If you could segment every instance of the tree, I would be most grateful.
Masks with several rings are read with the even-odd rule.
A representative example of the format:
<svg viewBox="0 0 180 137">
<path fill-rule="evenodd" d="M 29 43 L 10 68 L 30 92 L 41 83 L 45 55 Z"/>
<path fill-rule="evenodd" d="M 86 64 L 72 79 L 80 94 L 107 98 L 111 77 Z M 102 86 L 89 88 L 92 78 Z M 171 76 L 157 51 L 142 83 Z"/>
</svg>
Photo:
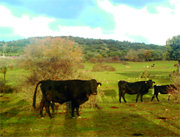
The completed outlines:
<svg viewBox="0 0 180 137">
<path fill-rule="evenodd" d="M 152 51 L 150 50 L 145 50 L 144 52 L 144 56 L 146 61 L 150 61 L 152 57 Z"/>
<path fill-rule="evenodd" d="M 175 35 L 172 39 L 168 39 L 166 42 L 166 58 L 172 60 L 180 60 L 180 35 L 176 36 Z"/>
<path fill-rule="evenodd" d="M 136 51 L 132 49 L 130 49 L 127 53 L 126 58 L 130 61 L 138 61 L 138 56 L 137 51 Z"/>
<path fill-rule="evenodd" d="M 4 66 L 0 68 L 0 74 L 1 72 L 4 76 L 4 84 L 6 81 L 6 76 L 7 70 L 7 66 Z"/>
<path fill-rule="evenodd" d="M 81 63 L 83 59 L 83 55 L 81 50 L 77 44 L 67 39 L 59 38 L 53 38 L 49 37 L 45 39 L 36 39 L 25 48 L 23 62 L 24 65 L 31 73 L 30 77 L 28 77 L 28 81 L 33 84 L 40 80 L 50 79 L 54 80 L 65 79 L 69 79 L 76 78 L 75 74 L 76 74 L 78 67 L 79 63 Z"/>
<path fill-rule="evenodd" d="M 4 74 L 3 75 L 3 82 L 6 83 L 6 76 L 8 69 L 9 65 L 9 61 L 7 59 L 3 58 L 4 59 L 0 59 L 0 73 Z"/>
</svg>

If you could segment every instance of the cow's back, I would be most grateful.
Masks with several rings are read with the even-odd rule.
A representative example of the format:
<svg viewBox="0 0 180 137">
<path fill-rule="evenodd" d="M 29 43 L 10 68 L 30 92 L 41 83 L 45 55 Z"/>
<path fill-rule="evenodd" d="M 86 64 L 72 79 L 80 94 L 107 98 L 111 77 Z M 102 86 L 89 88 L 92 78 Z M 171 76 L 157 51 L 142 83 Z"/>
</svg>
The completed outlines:
<svg viewBox="0 0 180 137">
<path fill-rule="evenodd" d="M 64 81 L 63 81 L 48 80 L 44 81 L 43 82 L 41 85 L 41 88 L 43 95 L 47 100 L 60 103 L 61 104 L 70 100 L 71 99 L 68 92 L 67 87 L 67 83 Z"/>
<path fill-rule="evenodd" d="M 133 82 L 119 81 L 118 85 L 120 90 L 124 90 L 127 92 L 125 93 L 131 94 L 135 94 L 139 93 L 146 94 L 148 91 L 150 87 L 149 87 L 147 83 L 149 81 L 143 81 Z"/>
</svg>

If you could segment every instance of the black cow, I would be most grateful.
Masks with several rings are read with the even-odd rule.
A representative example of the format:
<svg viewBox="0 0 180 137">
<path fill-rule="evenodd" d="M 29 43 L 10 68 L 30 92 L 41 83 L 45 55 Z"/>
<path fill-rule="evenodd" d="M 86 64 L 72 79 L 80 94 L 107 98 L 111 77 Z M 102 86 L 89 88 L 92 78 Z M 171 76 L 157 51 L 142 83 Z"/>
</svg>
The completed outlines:
<svg viewBox="0 0 180 137">
<path fill-rule="evenodd" d="M 151 80 L 147 80 L 149 81 L 140 81 L 132 83 L 124 81 L 120 81 L 118 82 L 119 92 L 119 101 L 121 104 L 121 97 L 123 97 L 124 101 L 125 102 L 126 102 L 125 97 L 124 98 L 125 93 L 132 94 L 137 94 L 136 101 L 137 103 L 139 95 L 141 95 L 141 103 L 143 100 L 142 98 L 144 94 L 148 93 L 148 91 L 151 87 L 152 88 L 154 82 Z"/>
<path fill-rule="evenodd" d="M 38 86 L 38 85 L 42 84 L 41 85 L 40 87 L 43 95 L 43 97 L 40 104 L 40 115 L 43 116 L 43 108 L 45 105 L 46 110 L 50 117 L 51 118 L 52 118 L 49 108 L 50 104 L 53 110 L 55 108 L 53 107 L 55 102 L 62 104 L 69 101 L 71 102 L 72 112 L 71 114 L 73 118 L 74 116 L 74 109 L 76 109 L 77 115 L 80 116 L 79 113 L 79 106 L 88 100 L 90 95 L 92 94 L 96 95 L 97 93 L 97 89 L 98 85 L 101 85 L 101 83 L 99 83 L 94 79 L 90 80 L 66 80 L 60 81 L 48 80 L 40 81 L 37 85 L 35 89 L 33 100 L 33 106 L 35 109 L 36 99 L 36 94 Z"/>
<path fill-rule="evenodd" d="M 156 96 L 157 101 L 159 101 L 158 96 L 159 93 L 164 94 L 169 94 L 168 97 L 168 101 L 170 98 L 171 94 L 173 91 L 173 90 L 177 89 L 174 85 L 170 84 L 171 85 L 154 85 L 154 93 L 151 100 L 152 102 L 155 96 Z"/>
</svg>

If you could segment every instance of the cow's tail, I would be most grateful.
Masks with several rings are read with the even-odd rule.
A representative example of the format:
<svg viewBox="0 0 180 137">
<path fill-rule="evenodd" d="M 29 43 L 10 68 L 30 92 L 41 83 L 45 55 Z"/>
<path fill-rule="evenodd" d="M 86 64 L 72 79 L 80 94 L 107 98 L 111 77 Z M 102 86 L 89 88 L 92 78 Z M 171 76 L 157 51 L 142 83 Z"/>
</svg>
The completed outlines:
<svg viewBox="0 0 180 137">
<path fill-rule="evenodd" d="M 36 108 L 36 95 L 37 89 L 40 83 L 41 85 L 42 81 L 41 81 L 37 83 L 34 93 L 33 100 L 33 107 Z"/>
</svg>

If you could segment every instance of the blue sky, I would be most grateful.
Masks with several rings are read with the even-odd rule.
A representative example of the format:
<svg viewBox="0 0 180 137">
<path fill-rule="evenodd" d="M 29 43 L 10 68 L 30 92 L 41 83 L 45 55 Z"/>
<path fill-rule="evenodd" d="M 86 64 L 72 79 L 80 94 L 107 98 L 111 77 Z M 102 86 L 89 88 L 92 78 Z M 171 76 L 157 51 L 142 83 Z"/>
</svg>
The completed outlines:
<svg viewBox="0 0 180 137">
<path fill-rule="evenodd" d="M 0 41 L 5 41 L 16 40 L 24 38 L 39 36 L 77 36 L 87 38 L 107 39 L 111 39 L 123 41 L 140 42 L 157 44 L 161 45 L 165 45 L 167 39 L 180 34 L 180 26 L 179 28 L 180 20 L 180 0 L 0 0 Z"/>
</svg>

